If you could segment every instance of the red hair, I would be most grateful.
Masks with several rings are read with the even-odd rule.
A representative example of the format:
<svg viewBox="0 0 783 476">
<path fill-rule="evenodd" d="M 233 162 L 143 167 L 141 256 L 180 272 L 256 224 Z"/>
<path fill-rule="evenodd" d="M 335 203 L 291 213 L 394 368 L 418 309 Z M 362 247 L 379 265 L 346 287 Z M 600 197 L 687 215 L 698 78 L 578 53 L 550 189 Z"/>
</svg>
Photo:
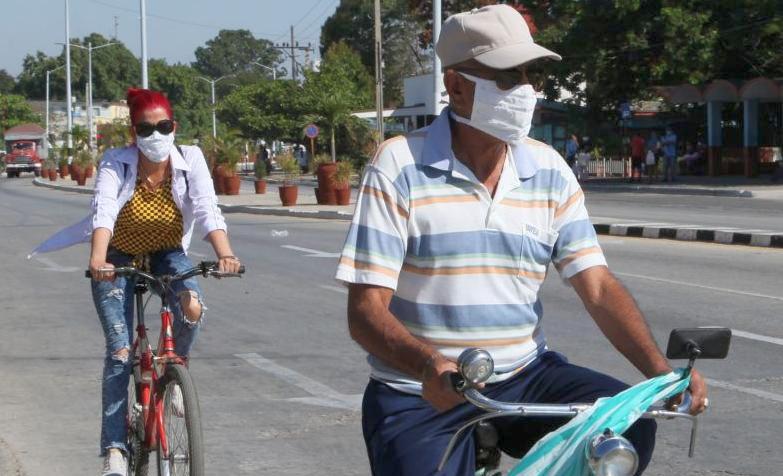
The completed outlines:
<svg viewBox="0 0 783 476">
<path fill-rule="evenodd" d="M 131 123 L 136 124 L 138 119 L 144 111 L 157 108 L 163 108 L 171 119 L 173 116 L 173 112 L 169 101 L 163 93 L 147 89 L 133 88 L 129 88 L 127 92 L 127 103 L 129 107 Z"/>
</svg>

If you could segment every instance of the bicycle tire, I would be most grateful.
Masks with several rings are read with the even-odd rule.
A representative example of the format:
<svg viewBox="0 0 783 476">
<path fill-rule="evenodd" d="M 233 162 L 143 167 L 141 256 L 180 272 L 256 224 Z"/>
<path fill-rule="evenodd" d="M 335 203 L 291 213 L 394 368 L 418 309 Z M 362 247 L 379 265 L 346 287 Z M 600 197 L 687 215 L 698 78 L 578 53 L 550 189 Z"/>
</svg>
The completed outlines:
<svg viewBox="0 0 783 476">
<path fill-rule="evenodd" d="M 162 411 L 163 424 L 169 444 L 169 460 L 163 460 L 160 445 L 157 452 L 158 474 L 170 476 L 204 476 L 205 472 L 204 461 L 204 448 L 200 408 L 196 389 L 188 369 L 184 365 L 176 364 L 169 364 L 160 383 L 160 396 L 163 400 Z M 184 414 L 179 417 L 175 412 L 171 397 L 174 385 L 179 385 L 181 391 Z M 185 434 L 187 438 L 187 455 L 176 452 L 185 450 L 179 440 L 182 434 L 172 430 L 174 424 L 180 420 L 184 420 Z M 164 465 L 168 465 L 168 471 L 164 471 Z"/>
<path fill-rule="evenodd" d="M 144 442 L 143 438 L 144 428 L 143 418 L 140 413 L 134 415 L 134 403 L 142 404 L 138 400 L 138 394 L 137 389 L 139 388 L 135 373 L 132 373 L 129 386 L 128 407 L 128 424 L 127 445 L 128 451 L 127 455 L 128 467 L 128 474 L 134 476 L 147 476 L 149 469 L 149 450 L 144 448 Z"/>
</svg>

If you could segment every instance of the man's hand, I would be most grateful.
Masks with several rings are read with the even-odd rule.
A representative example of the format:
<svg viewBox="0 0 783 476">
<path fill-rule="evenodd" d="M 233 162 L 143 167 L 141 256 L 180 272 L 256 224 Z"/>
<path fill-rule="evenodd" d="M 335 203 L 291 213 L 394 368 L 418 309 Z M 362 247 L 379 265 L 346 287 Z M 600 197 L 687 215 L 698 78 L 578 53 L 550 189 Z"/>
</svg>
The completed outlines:
<svg viewBox="0 0 783 476">
<path fill-rule="evenodd" d="M 457 372 L 457 364 L 441 355 L 436 355 L 434 358 L 430 359 L 424 369 L 422 375 L 422 397 L 431 404 L 434 408 L 440 412 L 445 412 L 465 401 L 463 397 L 455 391 L 451 381 L 450 375 Z"/>
<path fill-rule="evenodd" d="M 689 413 L 693 415 L 697 415 L 701 413 L 706 409 L 708 404 L 706 383 L 704 379 L 696 369 L 691 369 L 691 380 L 688 388 L 691 394 L 691 402 L 689 410 Z M 668 404 L 669 409 L 674 410 L 683 402 L 683 393 L 669 399 Z"/>
</svg>

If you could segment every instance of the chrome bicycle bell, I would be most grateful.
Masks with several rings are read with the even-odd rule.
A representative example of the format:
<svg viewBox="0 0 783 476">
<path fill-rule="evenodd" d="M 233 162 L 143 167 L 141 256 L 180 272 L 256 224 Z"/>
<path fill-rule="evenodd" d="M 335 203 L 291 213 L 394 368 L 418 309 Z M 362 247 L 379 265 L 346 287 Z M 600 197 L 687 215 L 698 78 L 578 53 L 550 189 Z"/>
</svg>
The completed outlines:
<svg viewBox="0 0 783 476">
<path fill-rule="evenodd" d="M 461 353 L 458 359 L 458 365 L 459 371 L 463 378 L 472 386 L 483 383 L 491 377 L 494 371 L 494 363 L 492 357 L 486 350 L 475 348 L 468 348 Z"/>
<path fill-rule="evenodd" d="M 604 433 L 598 435 L 593 438 L 586 447 L 588 463 L 593 473 L 597 476 L 633 476 L 638 468 L 639 459 L 636 451 L 632 444 L 626 439 L 619 435 L 615 435 L 611 430 L 606 429 Z"/>
</svg>

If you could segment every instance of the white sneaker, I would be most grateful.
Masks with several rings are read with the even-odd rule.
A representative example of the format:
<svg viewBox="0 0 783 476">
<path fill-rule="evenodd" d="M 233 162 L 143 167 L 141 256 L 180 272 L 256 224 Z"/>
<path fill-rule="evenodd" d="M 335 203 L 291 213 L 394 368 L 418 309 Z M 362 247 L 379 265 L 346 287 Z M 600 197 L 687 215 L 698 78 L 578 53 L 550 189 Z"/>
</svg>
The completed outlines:
<svg viewBox="0 0 783 476">
<path fill-rule="evenodd" d="M 174 415 L 180 418 L 184 418 L 185 414 L 184 403 L 181 389 L 179 385 L 174 385 L 171 394 L 171 404 Z"/>
<path fill-rule="evenodd" d="M 123 452 L 117 449 L 109 449 L 108 453 L 105 457 L 104 462 L 102 476 L 127 476 L 127 461 Z"/>
</svg>

